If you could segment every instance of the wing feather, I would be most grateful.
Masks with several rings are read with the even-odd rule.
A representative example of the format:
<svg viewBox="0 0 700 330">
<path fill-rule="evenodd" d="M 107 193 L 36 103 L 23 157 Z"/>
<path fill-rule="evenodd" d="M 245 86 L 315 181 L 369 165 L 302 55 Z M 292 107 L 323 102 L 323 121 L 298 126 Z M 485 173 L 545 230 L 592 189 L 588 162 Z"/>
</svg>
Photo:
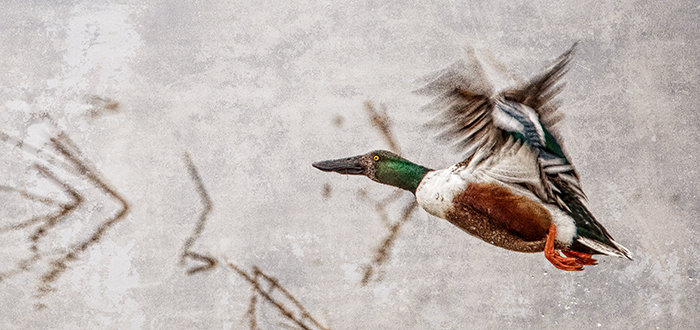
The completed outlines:
<svg viewBox="0 0 700 330">
<path fill-rule="evenodd" d="M 567 65 L 571 62 L 576 43 L 570 49 L 560 56 L 550 68 L 523 86 L 494 94 L 492 84 L 488 83 L 482 65 L 470 52 L 466 61 L 457 63 L 435 74 L 430 82 L 417 93 L 437 97 L 423 108 L 440 112 L 428 125 L 441 129 L 438 138 L 444 141 L 453 141 L 453 148 L 465 153 L 466 159 L 459 164 L 475 168 L 483 165 L 483 174 L 499 181 L 525 186 L 546 202 L 555 203 L 566 209 L 561 197 L 561 191 L 551 181 L 556 179 L 559 185 L 565 185 L 567 191 L 585 199 L 577 172 L 566 155 L 554 126 L 562 118 L 552 100 L 560 93 L 565 84 L 558 82 L 567 71 Z M 528 155 L 520 150 L 525 146 L 533 151 Z M 525 157 L 531 157 L 534 162 L 524 161 Z"/>
</svg>

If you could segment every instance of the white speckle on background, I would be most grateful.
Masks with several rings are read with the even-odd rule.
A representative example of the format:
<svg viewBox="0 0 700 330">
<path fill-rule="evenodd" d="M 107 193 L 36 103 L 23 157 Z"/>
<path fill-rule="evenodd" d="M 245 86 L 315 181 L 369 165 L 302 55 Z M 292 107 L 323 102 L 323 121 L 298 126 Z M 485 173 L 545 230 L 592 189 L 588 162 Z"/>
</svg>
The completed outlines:
<svg viewBox="0 0 700 330">
<path fill-rule="evenodd" d="M 350 282 L 354 284 L 359 283 L 362 278 L 363 275 L 359 272 L 359 268 L 356 264 L 352 264 L 346 263 L 341 265 L 341 268 L 344 272 L 344 280 L 348 282 Z"/>
</svg>

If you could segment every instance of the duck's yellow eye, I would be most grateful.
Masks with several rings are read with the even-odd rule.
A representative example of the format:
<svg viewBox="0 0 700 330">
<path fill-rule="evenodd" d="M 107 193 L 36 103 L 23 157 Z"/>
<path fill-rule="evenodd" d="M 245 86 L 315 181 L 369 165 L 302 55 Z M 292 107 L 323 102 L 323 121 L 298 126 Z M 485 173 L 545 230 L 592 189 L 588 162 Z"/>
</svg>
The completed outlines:
<svg viewBox="0 0 700 330">
<path fill-rule="evenodd" d="M 376 155 L 373 157 L 374 161 L 379 161 L 380 157 L 377 155 Z"/>
</svg>

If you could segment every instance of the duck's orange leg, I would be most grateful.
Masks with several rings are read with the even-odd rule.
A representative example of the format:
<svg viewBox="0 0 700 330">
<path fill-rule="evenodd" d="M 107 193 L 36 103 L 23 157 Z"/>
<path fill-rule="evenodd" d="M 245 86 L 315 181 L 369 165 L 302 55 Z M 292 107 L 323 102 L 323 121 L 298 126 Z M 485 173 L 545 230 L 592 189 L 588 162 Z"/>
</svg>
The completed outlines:
<svg viewBox="0 0 700 330">
<path fill-rule="evenodd" d="M 554 248 L 554 243 L 556 235 L 556 226 L 552 223 L 549 228 L 544 251 L 545 256 L 556 268 L 568 271 L 578 271 L 583 270 L 583 263 L 579 262 L 578 258 L 574 257 L 564 257 L 559 254 Z"/>
<path fill-rule="evenodd" d="M 577 259 L 578 262 L 584 265 L 596 265 L 597 263 L 596 259 L 592 258 L 592 255 L 590 254 L 580 252 L 572 251 L 566 251 L 562 250 L 562 253 L 568 257 L 572 257 Z"/>
</svg>

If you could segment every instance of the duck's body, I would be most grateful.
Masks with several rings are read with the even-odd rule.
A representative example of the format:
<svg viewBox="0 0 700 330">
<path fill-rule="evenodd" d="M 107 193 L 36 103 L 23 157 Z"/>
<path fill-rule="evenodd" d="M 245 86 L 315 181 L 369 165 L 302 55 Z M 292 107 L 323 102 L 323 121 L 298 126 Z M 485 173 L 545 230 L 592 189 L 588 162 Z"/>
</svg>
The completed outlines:
<svg viewBox="0 0 700 330">
<path fill-rule="evenodd" d="M 557 229 L 555 245 L 561 248 L 570 246 L 576 229 L 573 219 L 560 210 L 557 206 L 542 203 L 535 195 L 524 189 L 503 185 L 497 181 L 480 178 L 467 168 L 454 166 L 453 167 L 428 173 L 421 182 L 416 191 L 416 198 L 419 205 L 430 214 L 445 219 L 470 234 L 498 247 L 520 252 L 540 252 L 544 250 L 545 243 L 550 225 L 554 223 Z"/>
<path fill-rule="evenodd" d="M 467 76 L 456 74 L 454 69 L 443 72 L 420 92 L 438 97 L 427 107 L 441 110 L 443 119 L 440 126 L 447 127 L 443 135 L 458 140 L 458 144 L 470 151 L 467 159 L 447 169 L 433 170 L 415 164 L 387 151 L 375 151 L 360 156 L 315 163 L 315 167 L 325 171 L 365 175 L 376 181 L 414 192 L 419 205 L 430 214 L 445 219 L 470 234 L 498 247 L 520 252 L 545 252 L 545 256 L 555 267 L 565 270 L 582 270 L 583 266 L 596 264 L 592 254 L 614 255 L 631 259 L 629 251 L 614 241 L 602 225 L 598 223 L 581 201 L 585 198 L 576 172 L 553 131 L 556 109 L 548 101 L 561 90 L 556 84 L 571 57 L 573 46 L 551 69 L 522 88 L 492 94 L 488 88 L 475 88 Z M 556 250 L 561 250 L 567 257 L 561 256 Z"/>
</svg>

